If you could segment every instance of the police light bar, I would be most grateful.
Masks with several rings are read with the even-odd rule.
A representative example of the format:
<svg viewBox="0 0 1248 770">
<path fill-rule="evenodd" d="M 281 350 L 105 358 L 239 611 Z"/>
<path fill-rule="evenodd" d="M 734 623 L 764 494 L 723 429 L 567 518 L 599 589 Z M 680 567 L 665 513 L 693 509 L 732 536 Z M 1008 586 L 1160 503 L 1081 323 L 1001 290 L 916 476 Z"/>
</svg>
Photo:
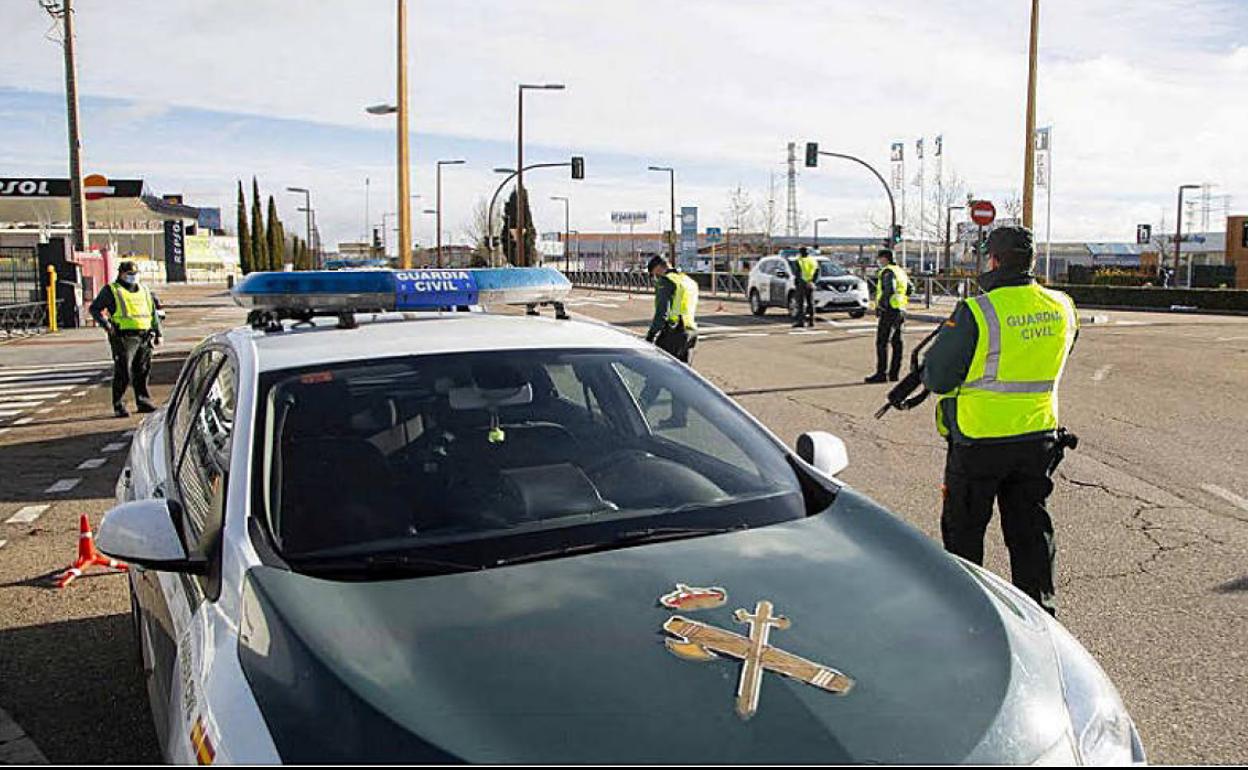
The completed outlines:
<svg viewBox="0 0 1248 770">
<path fill-rule="evenodd" d="M 457 269 L 255 272 L 248 275 L 232 289 L 235 304 L 252 309 L 276 311 L 280 314 L 294 316 L 322 313 L 437 310 L 462 306 L 498 304 L 536 304 L 562 301 L 572 289 L 569 280 L 557 269 L 542 267 Z"/>
</svg>

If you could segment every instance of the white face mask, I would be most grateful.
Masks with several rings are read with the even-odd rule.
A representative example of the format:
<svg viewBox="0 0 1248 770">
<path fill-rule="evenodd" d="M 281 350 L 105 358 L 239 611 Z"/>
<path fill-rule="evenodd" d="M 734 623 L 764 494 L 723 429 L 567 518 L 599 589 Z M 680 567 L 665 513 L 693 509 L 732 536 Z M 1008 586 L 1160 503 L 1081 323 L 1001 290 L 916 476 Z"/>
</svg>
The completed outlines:
<svg viewBox="0 0 1248 770">
<path fill-rule="evenodd" d="M 120 277 L 122 283 L 128 286 L 133 286 L 137 284 L 137 275 L 133 274 L 125 274 Z"/>
</svg>

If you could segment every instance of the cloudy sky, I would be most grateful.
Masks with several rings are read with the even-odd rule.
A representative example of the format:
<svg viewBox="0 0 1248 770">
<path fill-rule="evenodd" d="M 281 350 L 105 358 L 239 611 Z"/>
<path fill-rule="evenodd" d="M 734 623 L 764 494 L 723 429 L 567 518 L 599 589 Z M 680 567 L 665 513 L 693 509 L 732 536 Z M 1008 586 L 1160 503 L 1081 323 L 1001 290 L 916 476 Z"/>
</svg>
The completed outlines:
<svg viewBox="0 0 1248 770">
<path fill-rule="evenodd" d="M 1024 0 L 612 0 L 409 0 L 409 43 L 417 238 L 432 240 L 433 170 L 436 159 L 464 158 L 469 164 L 444 170 L 444 231 L 461 241 L 472 204 L 492 192 L 499 179 L 490 169 L 515 164 L 516 83 L 563 82 L 568 90 L 526 95 L 526 162 L 566 160 L 571 153 L 587 156 L 588 179 L 573 183 L 561 169 L 526 176 L 541 229 L 562 228 L 562 207 L 548 196 L 571 196 L 573 230 L 609 231 L 611 210 L 648 210 L 653 222 L 668 205 L 666 175 L 645 171 L 649 164 L 676 166 L 678 204 L 699 206 L 701 226 L 721 224 L 730 190 L 740 184 L 761 204 L 773 173 L 783 213 L 786 142 L 819 141 L 823 149 L 859 155 L 887 173 L 889 143 L 904 140 L 912 179 L 915 139 L 944 134 L 946 175 L 956 173 L 977 196 L 1002 201 L 1021 189 L 1028 2 Z M 144 177 L 157 192 L 183 192 L 191 203 L 222 206 L 232 222 L 235 179 L 257 176 L 266 192 L 310 186 L 326 243 L 357 239 L 365 232 L 366 178 L 370 221 L 394 209 L 393 118 L 367 116 L 362 107 L 394 99 L 394 1 L 377 0 L 77 0 L 85 168 L 111 177 Z M 1053 125 L 1053 239 L 1131 240 L 1137 223 L 1173 226 L 1176 189 L 1182 183 L 1213 183 L 1215 195 L 1230 195 L 1232 212 L 1248 210 L 1248 3 L 1243 0 L 1043 0 L 1038 125 Z M 0 0 L 5 43 L 0 49 L 0 176 L 65 176 L 66 164 L 62 58 L 36 0 Z M 826 216 L 823 234 L 861 235 L 886 218 L 886 202 L 876 181 L 855 165 L 828 160 L 818 170 L 799 169 L 799 206 L 806 221 Z M 285 220 L 299 222 L 296 195 L 278 194 Z M 929 151 L 928 181 L 937 174 Z"/>
</svg>

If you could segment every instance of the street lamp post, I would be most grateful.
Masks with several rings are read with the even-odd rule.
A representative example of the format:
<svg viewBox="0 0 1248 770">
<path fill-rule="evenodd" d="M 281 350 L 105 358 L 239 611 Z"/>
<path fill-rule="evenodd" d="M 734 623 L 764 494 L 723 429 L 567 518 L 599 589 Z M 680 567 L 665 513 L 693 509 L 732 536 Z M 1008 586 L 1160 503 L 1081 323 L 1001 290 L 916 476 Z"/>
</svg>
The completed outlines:
<svg viewBox="0 0 1248 770">
<path fill-rule="evenodd" d="M 948 206 L 946 214 L 945 253 L 945 268 L 947 272 L 951 270 L 951 214 L 953 210 L 964 210 L 965 206 L 958 205 L 956 206 Z M 939 265 L 936 271 L 939 274 Z"/>
<path fill-rule="evenodd" d="M 814 247 L 817 251 L 819 247 L 819 227 L 820 223 L 830 221 L 826 218 L 817 218 L 814 222 Z"/>
<path fill-rule="evenodd" d="M 885 189 L 890 205 L 890 231 L 886 241 L 890 249 L 893 244 L 893 236 L 897 228 L 897 221 L 895 201 L 890 186 L 873 166 L 859 158 L 850 155 L 818 150 L 817 155 L 839 158 L 852 161 L 863 166 L 873 174 Z"/>
<path fill-rule="evenodd" d="M 442 230 L 441 226 L 442 220 L 441 179 L 443 165 L 456 165 L 465 164 L 464 160 L 460 159 L 458 160 L 438 160 L 436 163 L 437 168 L 436 177 L 436 203 L 435 203 L 437 215 L 436 224 L 436 266 L 439 268 L 443 267 L 442 236 Z"/>
<path fill-rule="evenodd" d="M 667 172 L 669 176 L 670 212 L 669 247 L 669 255 L 674 266 L 676 265 L 676 242 L 675 219 L 674 176 L 674 168 L 670 167 L 649 166 L 647 170 L 658 172 Z"/>
<path fill-rule="evenodd" d="M 305 197 L 305 207 L 304 207 L 306 223 L 306 234 L 309 246 L 311 249 L 312 227 L 312 209 L 310 201 L 310 192 L 307 188 L 293 187 L 288 187 L 287 191 L 298 194 L 303 194 Z"/>
<path fill-rule="evenodd" d="M 526 236 L 525 230 L 527 222 L 523 222 L 523 202 L 525 195 L 523 184 L 524 163 L 523 158 L 523 96 L 525 90 L 563 90 L 566 86 L 556 83 L 546 84 L 518 84 L 517 148 L 517 239 L 516 261 L 518 266 L 526 266 L 525 244 Z"/>
<path fill-rule="evenodd" d="M 487 212 L 488 228 L 491 235 L 493 231 L 493 214 L 497 198 L 506 184 L 519 175 L 515 169 L 501 168 L 492 169 L 496 173 L 508 174 L 497 187 L 491 199 Z M 529 171 L 540 168 L 569 167 L 573 165 L 570 161 L 565 163 L 545 163 L 531 164 L 523 170 Z M 519 196 L 517 184 L 517 208 L 516 212 L 517 226 L 521 215 Z M 519 241 L 519 227 L 517 227 L 517 238 Z M 491 249 L 491 260 L 494 255 L 493 249 Z M 499 238 L 501 242 L 502 234 L 500 230 Z"/>
<path fill-rule="evenodd" d="M 388 258 L 388 236 L 387 217 L 392 217 L 396 216 L 395 212 L 383 212 L 382 217 L 382 230 L 383 252 L 383 257 Z"/>
<path fill-rule="evenodd" d="M 1178 187 L 1178 205 L 1176 217 L 1176 229 L 1174 251 L 1174 280 L 1177 282 L 1179 276 L 1183 209 L 1183 191 L 1189 189 L 1199 189 L 1202 185 L 1186 184 Z M 1190 287 L 1190 269 L 1188 282 Z"/>
<path fill-rule="evenodd" d="M 565 272 L 570 270 L 569 240 L 570 236 L 570 204 L 569 199 L 565 196 L 551 196 L 551 200 L 562 201 L 565 209 L 565 218 L 564 241 L 563 243 L 565 255 Z"/>
<path fill-rule="evenodd" d="M 1033 224 L 1035 145 L 1035 118 L 1038 42 L 1039 10 L 1039 0 L 1032 0 L 1031 7 L 1028 87 L 1027 91 L 1025 128 L 1026 132 L 1022 222 L 1023 226 L 1031 229 Z"/>
</svg>

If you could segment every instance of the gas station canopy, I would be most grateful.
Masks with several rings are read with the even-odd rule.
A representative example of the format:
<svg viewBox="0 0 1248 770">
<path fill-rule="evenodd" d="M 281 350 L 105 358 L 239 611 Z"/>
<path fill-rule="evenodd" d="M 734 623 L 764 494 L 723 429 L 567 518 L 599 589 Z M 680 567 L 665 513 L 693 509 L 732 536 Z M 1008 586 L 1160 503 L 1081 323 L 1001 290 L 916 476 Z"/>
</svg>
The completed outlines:
<svg viewBox="0 0 1248 770">
<path fill-rule="evenodd" d="M 196 219 L 199 211 L 196 207 L 170 202 L 150 193 L 141 179 L 108 180 L 97 174 L 84 179 L 84 191 L 86 199 L 86 218 L 88 223 L 111 224 L 173 220 Z M 68 179 L 37 178 L 0 178 L 0 223 L 13 224 L 23 223 L 47 225 L 70 222 L 70 183 Z"/>
</svg>

